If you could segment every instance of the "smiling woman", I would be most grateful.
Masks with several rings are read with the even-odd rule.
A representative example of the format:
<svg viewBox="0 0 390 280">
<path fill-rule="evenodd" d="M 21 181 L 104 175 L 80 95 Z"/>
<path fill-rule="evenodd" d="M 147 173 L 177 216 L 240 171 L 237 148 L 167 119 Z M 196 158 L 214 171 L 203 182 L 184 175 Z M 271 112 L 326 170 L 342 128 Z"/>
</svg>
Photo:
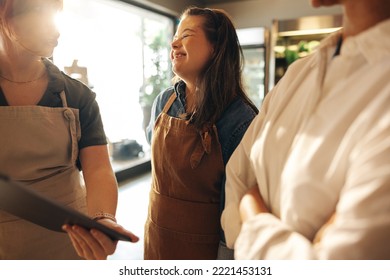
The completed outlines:
<svg viewBox="0 0 390 280">
<path fill-rule="evenodd" d="M 173 71 L 176 75 L 176 84 L 162 92 L 155 101 L 152 111 L 152 119 L 148 129 L 148 137 L 152 144 L 152 187 L 150 193 L 149 213 L 145 228 L 145 259 L 232 259 L 232 252 L 226 250 L 219 220 L 224 197 L 224 167 L 247 128 L 257 113 L 257 109 L 249 99 L 243 89 L 241 81 L 241 52 L 235 28 L 228 15 L 224 11 L 192 7 L 184 11 L 176 33 L 171 44 L 171 58 Z"/>
</svg>

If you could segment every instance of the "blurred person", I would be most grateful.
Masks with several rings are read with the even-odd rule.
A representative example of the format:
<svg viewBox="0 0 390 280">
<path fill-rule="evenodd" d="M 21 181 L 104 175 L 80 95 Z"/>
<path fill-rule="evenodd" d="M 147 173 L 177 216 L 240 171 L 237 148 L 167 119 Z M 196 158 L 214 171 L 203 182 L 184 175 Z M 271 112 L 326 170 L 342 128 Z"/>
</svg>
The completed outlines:
<svg viewBox="0 0 390 280">
<path fill-rule="evenodd" d="M 224 198 L 224 182 L 225 166 L 231 154 L 240 141 L 245 131 L 258 111 L 244 92 L 241 79 L 242 55 L 234 25 L 227 14 L 222 10 L 192 7 L 183 12 L 179 26 L 171 44 L 171 61 L 176 83 L 157 97 L 152 108 L 152 119 L 147 131 L 148 139 L 151 143 L 152 159 L 152 188 L 150 193 L 149 212 L 145 228 L 144 259 L 233 259 L 233 253 L 226 248 L 220 225 L 220 216 Z"/>
<path fill-rule="evenodd" d="M 51 57 L 60 35 L 54 22 L 54 18 L 62 9 L 62 0 L 0 0 L 0 147 L 0 173 L 12 179 L 27 185 L 32 189 L 61 204 L 71 207 L 132 238 L 136 242 L 137 237 L 117 224 L 115 218 L 117 203 L 117 183 L 109 159 L 106 139 L 95 95 L 88 87 L 64 74 L 47 58 Z M 63 225 L 68 234 L 51 231 L 16 217 L 4 211 L 0 211 L 0 259 L 104 259 L 115 251 L 116 245 L 109 237 L 94 229 L 88 231 L 78 226 Z"/>
<path fill-rule="evenodd" d="M 390 246 L 387 240 L 390 235 L 390 62 L 390 0 L 311 0 L 313 7 L 327 6 L 339 4 L 343 6 L 343 28 L 322 41 L 316 52 L 293 63 L 283 78 L 267 96 L 258 116 L 248 129 L 241 143 L 233 154 L 227 167 L 226 202 L 222 220 L 228 247 L 235 248 L 236 259 L 390 259 Z"/>
</svg>

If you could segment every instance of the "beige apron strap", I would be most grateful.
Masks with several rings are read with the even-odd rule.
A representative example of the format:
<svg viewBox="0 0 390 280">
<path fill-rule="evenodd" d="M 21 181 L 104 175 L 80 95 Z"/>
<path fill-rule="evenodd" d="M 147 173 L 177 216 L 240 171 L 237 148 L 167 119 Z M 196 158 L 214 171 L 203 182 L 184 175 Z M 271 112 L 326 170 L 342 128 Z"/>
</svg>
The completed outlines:
<svg viewBox="0 0 390 280">
<path fill-rule="evenodd" d="M 171 106 L 175 100 L 176 98 L 176 94 L 177 93 L 173 92 L 165 105 L 163 109 L 163 112 L 166 113 L 167 113 Z"/>
<path fill-rule="evenodd" d="M 60 94 L 61 102 L 62 100 L 63 107 L 67 108 L 68 107 L 65 93 L 63 90 Z"/>
<path fill-rule="evenodd" d="M 72 153 L 72 162 L 76 161 L 78 157 L 78 141 L 81 135 L 80 134 L 76 132 L 80 132 L 80 128 L 78 127 L 80 124 L 78 118 L 76 121 L 75 113 L 70 109 L 66 109 L 63 114 L 66 120 L 68 120 L 70 125 L 70 133 L 71 133 L 73 137 L 69 138 L 71 139 Z M 68 108 L 65 91 L 64 90 L 60 92 L 60 97 L 64 108 Z"/>
</svg>

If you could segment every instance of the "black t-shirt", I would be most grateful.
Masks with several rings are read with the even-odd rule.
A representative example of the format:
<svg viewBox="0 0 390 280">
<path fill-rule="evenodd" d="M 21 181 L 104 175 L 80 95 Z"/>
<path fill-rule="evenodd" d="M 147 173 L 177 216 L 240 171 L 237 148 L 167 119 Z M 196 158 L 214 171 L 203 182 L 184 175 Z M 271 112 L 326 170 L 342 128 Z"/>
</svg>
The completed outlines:
<svg viewBox="0 0 390 280">
<path fill-rule="evenodd" d="M 62 72 L 50 61 L 46 59 L 42 59 L 47 68 L 49 79 L 48 86 L 42 98 L 38 103 L 37 106 L 54 107 L 64 107 L 59 94 L 64 90 L 68 107 L 76 109 L 79 109 L 79 114 L 81 129 L 81 137 L 78 143 L 79 149 L 96 145 L 106 145 L 107 141 L 102 122 L 98 104 L 95 99 L 97 95 L 93 92 L 85 85 L 79 81 L 72 78 Z M 8 106 L 8 105 L 3 92 L 0 87 L 0 106 Z"/>
</svg>

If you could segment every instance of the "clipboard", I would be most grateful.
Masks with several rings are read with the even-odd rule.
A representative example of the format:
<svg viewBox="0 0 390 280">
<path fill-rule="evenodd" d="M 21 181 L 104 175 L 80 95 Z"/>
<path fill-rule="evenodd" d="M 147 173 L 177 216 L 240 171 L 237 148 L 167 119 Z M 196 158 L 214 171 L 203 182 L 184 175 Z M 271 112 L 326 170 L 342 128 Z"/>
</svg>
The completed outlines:
<svg viewBox="0 0 390 280">
<path fill-rule="evenodd" d="M 43 196 L 31 189 L 18 182 L 13 181 L 0 174 L 0 209 L 26 220 L 53 231 L 64 232 L 61 227 L 65 224 L 78 225 L 88 230 L 93 228 L 98 230 L 109 236 L 112 240 L 131 241 L 131 238 L 112 229 L 98 222 L 93 220 L 84 214 L 76 210 L 66 206 L 61 205 Z"/>
</svg>

